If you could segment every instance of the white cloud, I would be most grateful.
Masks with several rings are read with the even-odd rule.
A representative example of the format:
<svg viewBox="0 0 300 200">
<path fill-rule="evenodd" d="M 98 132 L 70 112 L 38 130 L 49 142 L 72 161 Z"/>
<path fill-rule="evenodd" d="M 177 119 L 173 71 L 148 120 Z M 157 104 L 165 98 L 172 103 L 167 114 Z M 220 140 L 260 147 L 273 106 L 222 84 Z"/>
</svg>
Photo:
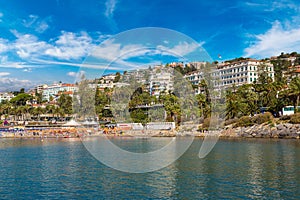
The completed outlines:
<svg viewBox="0 0 300 200">
<path fill-rule="evenodd" d="M 82 71 L 82 70 L 78 72 L 68 72 L 67 75 L 73 77 L 77 79 L 79 79 L 83 76 L 85 75 L 85 71 Z"/>
<path fill-rule="evenodd" d="M 50 48 L 50 45 L 43 41 L 39 41 L 37 37 L 33 35 L 29 34 L 20 34 L 15 30 L 10 31 L 17 37 L 16 41 L 13 44 L 14 49 L 15 47 L 16 52 L 20 58 L 26 59 L 35 55 L 40 55 L 45 49 Z"/>
<path fill-rule="evenodd" d="M 81 58 L 87 55 L 91 49 L 95 47 L 94 43 L 93 45 L 93 40 L 86 32 L 82 32 L 78 34 L 70 32 L 62 32 L 62 34 L 58 39 L 53 46 L 45 50 L 45 55 L 51 56 L 60 59 L 68 60 Z"/>
<path fill-rule="evenodd" d="M 31 81 L 27 80 L 22 80 L 15 78 L 4 77 L 0 77 L 0 91 L 14 91 L 18 90 L 23 87 L 23 88 L 28 89 L 34 87 L 34 85 Z"/>
<path fill-rule="evenodd" d="M 8 40 L 6 40 L 2 38 L 0 38 L 0 53 L 3 53 L 9 50 Z"/>
<path fill-rule="evenodd" d="M 27 28 L 31 28 L 35 30 L 36 32 L 41 33 L 45 32 L 49 27 L 48 23 L 46 22 L 48 21 L 52 18 L 49 17 L 44 19 L 40 19 L 40 17 L 36 15 L 29 15 L 28 19 L 24 19 L 23 21 L 23 25 Z"/>
<path fill-rule="evenodd" d="M 267 8 L 264 10 L 267 11 L 282 10 L 286 9 L 291 10 L 293 10 L 297 12 L 300 10 L 299 5 L 298 6 L 295 2 L 288 0 L 282 0 L 278 1 L 273 1 L 271 5 Z"/>
<path fill-rule="evenodd" d="M 32 72 L 32 69 L 30 68 L 26 68 L 21 71 L 25 72 Z"/>
<path fill-rule="evenodd" d="M 141 52 L 141 50 L 147 48 L 141 44 L 133 44 L 123 45 L 119 43 L 114 43 L 114 39 L 110 39 L 105 41 L 93 51 L 91 55 L 97 58 L 101 58 L 107 61 L 111 62 L 117 59 L 127 59 L 127 58 L 139 55 L 142 55 L 144 52 L 145 51 Z"/>
<path fill-rule="evenodd" d="M 179 42 L 178 44 L 171 48 L 170 47 L 162 46 L 158 46 L 157 49 L 161 50 L 164 55 L 176 55 L 183 56 L 187 55 L 192 52 L 196 50 L 198 48 L 204 44 L 204 42 L 199 44 L 194 42 L 190 43 L 186 42 Z"/>
<path fill-rule="evenodd" d="M 283 28 L 281 23 L 279 21 L 275 21 L 272 26 L 270 30 L 263 34 L 260 34 L 255 36 L 256 40 L 254 43 L 244 50 L 245 56 L 248 57 L 252 56 L 267 57 L 275 55 L 279 55 L 282 52 L 289 52 L 296 51 L 300 49 L 300 28 L 290 28 L 292 29 Z"/>
<path fill-rule="evenodd" d="M 0 77 L 5 76 L 7 76 L 11 74 L 8 72 L 0 72 Z"/>
<path fill-rule="evenodd" d="M 289 0 L 267 0 L 259 0 L 261 1 L 249 2 L 245 2 L 241 3 L 243 7 L 243 5 L 245 5 L 247 9 L 252 8 L 256 10 L 256 11 L 271 12 L 281 10 L 285 10 L 290 11 L 297 12 L 300 10 L 299 6 L 295 1 Z"/>
<path fill-rule="evenodd" d="M 117 0 L 107 0 L 105 4 L 106 8 L 104 15 L 108 18 L 112 18 L 113 16 L 113 14 L 115 10 L 117 2 Z"/>
</svg>

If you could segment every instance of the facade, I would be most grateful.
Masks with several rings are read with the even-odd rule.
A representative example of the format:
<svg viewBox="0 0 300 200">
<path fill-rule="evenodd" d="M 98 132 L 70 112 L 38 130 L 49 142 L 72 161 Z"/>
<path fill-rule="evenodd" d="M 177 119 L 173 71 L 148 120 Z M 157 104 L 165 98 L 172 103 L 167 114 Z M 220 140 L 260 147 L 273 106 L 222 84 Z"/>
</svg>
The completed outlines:
<svg viewBox="0 0 300 200">
<path fill-rule="evenodd" d="M 41 85 L 36 86 L 35 91 L 36 89 L 37 94 L 38 93 L 44 92 L 42 91 L 48 87 L 48 85 L 44 84 L 43 84 Z"/>
<path fill-rule="evenodd" d="M 5 93 L 0 93 L 0 103 L 4 101 L 10 101 L 13 97 L 14 99 L 14 95 L 12 93 L 4 92 Z"/>
<path fill-rule="evenodd" d="M 149 89 L 150 95 L 158 97 L 162 91 L 163 92 L 173 91 L 173 78 L 171 73 L 167 71 L 162 71 L 155 73 L 155 71 L 154 70 L 150 77 L 149 84 Z"/>
<path fill-rule="evenodd" d="M 115 74 L 110 74 L 102 76 L 99 82 L 101 84 L 111 84 L 112 85 L 116 76 Z"/>
<path fill-rule="evenodd" d="M 214 84 L 215 87 L 229 88 L 233 86 L 233 85 L 240 86 L 244 84 L 249 84 L 253 83 L 258 80 L 259 74 L 263 72 L 267 72 L 269 77 L 274 80 L 274 68 L 272 64 L 267 62 L 263 62 L 258 60 L 248 59 L 250 60 L 244 60 L 236 62 L 228 63 L 222 63 L 218 64 L 217 69 L 213 69 L 211 73 L 211 77 L 216 80 Z M 185 75 L 185 78 L 189 80 L 191 84 L 195 86 L 195 93 L 197 94 L 201 93 L 201 88 L 197 87 L 203 78 L 203 72 L 200 70 L 196 70 L 198 71 L 191 72 Z"/>
<path fill-rule="evenodd" d="M 295 65 L 297 66 L 290 66 L 287 71 L 284 71 L 283 73 L 283 77 L 286 78 L 288 84 L 290 83 L 292 79 L 296 77 L 300 77 L 300 65 Z"/>
<path fill-rule="evenodd" d="M 249 84 L 253 83 L 257 81 L 259 76 L 259 73 L 266 72 L 268 73 L 268 76 L 274 80 L 274 69 L 272 64 L 271 63 L 263 62 L 258 60 L 248 59 L 250 60 L 245 60 L 237 62 L 235 62 L 227 64 L 223 64 L 223 63 L 218 66 L 220 72 L 221 84 L 223 87 L 227 88 L 232 86 L 235 84 L 236 86 L 240 86 L 244 84 Z"/>
<path fill-rule="evenodd" d="M 75 84 L 54 84 L 50 86 L 49 86 L 42 90 L 42 96 L 43 100 L 45 100 L 49 101 L 51 96 L 54 98 L 60 94 L 64 92 L 69 93 L 67 94 L 72 94 L 79 89 L 77 87 Z"/>
</svg>

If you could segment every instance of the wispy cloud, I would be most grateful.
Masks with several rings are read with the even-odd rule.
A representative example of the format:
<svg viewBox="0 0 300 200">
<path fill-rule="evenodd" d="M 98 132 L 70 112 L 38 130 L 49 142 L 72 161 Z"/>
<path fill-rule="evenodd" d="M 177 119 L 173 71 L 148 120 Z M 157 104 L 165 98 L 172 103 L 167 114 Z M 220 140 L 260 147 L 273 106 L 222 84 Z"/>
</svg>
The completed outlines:
<svg viewBox="0 0 300 200">
<path fill-rule="evenodd" d="M 110 27 L 114 32 L 118 30 L 117 25 L 117 24 L 114 18 L 113 18 L 117 3 L 118 3 L 117 0 L 107 0 L 105 3 L 106 8 L 104 14 L 108 20 L 108 22 L 110 26 Z"/>
<path fill-rule="evenodd" d="M 15 49 L 18 56 L 23 59 L 26 59 L 36 55 L 40 55 L 45 49 L 50 48 L 50 45 L 43 41 L 39 41 L 39 40 L 36 36 L 29 34 L 22 34 L 15 30 L 10 31 L 14 34 L 17 39 L 16 40 L 12 45 L 13 48 Z"/>
<path fill-rule="evenodd" d="M 0 72 L 0 77 L 5 76 L 7 76 L 11 74 L 8 72 Z"/>
<path fill-rule="evenodd" d="M 28 80 L 21 80 L 16 78 L 4 77 L 0 77 L 0 91 L 13 91 L 18 90 L 21 88 L 19 87 L 24 87 L 26 89 L 33 88 L 35 85 L 32 81 Z"/>
<path fill-rule="evenodd" d="M 61 32 L 61 35 L 48 41 L 41 40 L 36 36 L 32 34 L 25 34 L 21 33 L 16 30 L 11 30 L 11 33 L 15 36 L 15 40 L 8 40 L 0 37 L 0 67 L 8 67 L 23 68 L 22 66 L 24 63 L 29 64 L 36 60 L 49 60 L 70 61 L 81 62 L 89 54 L 91 50 L 95 48 L 98 42 L 108 37 L 104 35 L 100 35 L 101 33 L 94 34 L 95 39 L 92 38 L 88 33 L 84 32 L 77 33 L 69 32 Z"/>
<path fill-rule="evenodd" d="M 252 8 L 259 9 L 263 11 L 269 12 L 279 10 L 286 10 L 286 9 L 290 10 L 299 11 L 299 5 L 295 1 L 289 0 L 274 0 L 276 1 L 270 0 L 261 0 L 259 1 L 254 1 L 256 2 L 251 1 L 247 1 L 243 3 L 242 4 L 248 8 Z"/>
<path fill-rule="evenodd" d="M 0 14 L 0 24 L 2 21 L 3 13 L 1 11 Z"/>
<path fill-rule="evenodd" d="M 116 7 L 117 1 L 118 0 L 107 0 L 105 4 L 106 8 L 104 15 L 108 18 L 112 18 Z"/>
<path fill-rule="evenodd" d="M 35 30 L 36 32 L 41 33 L 45 32 L 50 26 L 49 27 L 48 21 L 51 21 L 51 17 L 48 17 L 44 19 L 40 19 L 40 17 L 36 15 L 29 15 L 29 17 L 28 18 L 23 20 L 23 25 L 27 28 L 31 28 Z"/>
<path fill-rule="evenodd" d="M 162 51 L 163 51 L 163 54 L 168 55 L 173 55 L 184 56 L 196 50 L 196 49 L 204 44 L 204 42 L 200 43 L 200 44 L 193 42 L 194 43 L 183 42 L 179 42 L 178 44 L 171 48 L 170 47 L 162 46 L 158 46 L 157 48 Z"/>
<path fill-rule="evenodd" d="M 260 34 L 255 36 L 256 40 L 254 43 L 244 50 L 245 56 L 248 57 L 253 56 L 257 56 L 262 58 L 280 54 L 282 52 L 289 52 L 293 51 L 298 50 L 300 49 L 300 27 L 291 28 L 291 29 L 284 28 L 280 22 L 279 21 L 275 21 L 272 26 L 268 31 L 263 34 Z"/>
<path fill-rule="evenodd" d="M 82 70 L 78 72 L 75 72 L 71 71 L 73 72 L 68 72 L 67 75 L 73 77 L 77 79 L 79 79 L 84 75 L 85 75 L 86 72 Z"/>
<path fill-rule="evenodd" d="M 5 52 L 9 50 L 9 46 L 8 43 L 9 41 L 5 39 L 1 38 L 0 39 L 0 54 Z"/>
<path fill-rule="evenodd" d="M 60 59 L 68 60 L 73 59 L 78 59 L 83 57 L 87 55 L 95 46 L 93 43 L 93 39 L 85 32 L 82 32 L 78 34 L 70 32 L 62 32 L 62 34 L 55 43 L 55 45 L 54 45 L 49 48 L 45 50 L 45 55 L 51 56 Z"/>
</svg>

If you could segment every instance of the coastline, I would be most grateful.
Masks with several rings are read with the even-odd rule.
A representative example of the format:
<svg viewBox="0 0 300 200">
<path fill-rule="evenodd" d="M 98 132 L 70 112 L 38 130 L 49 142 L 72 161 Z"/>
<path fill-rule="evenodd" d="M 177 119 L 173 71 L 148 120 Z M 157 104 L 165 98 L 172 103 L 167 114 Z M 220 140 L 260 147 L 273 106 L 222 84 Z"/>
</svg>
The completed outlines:
<svg viewBox="0 0 300 200">
<path fill-rule="evenodd" d="M 258 127 L 254 126 L 252 127 L 247 127 L 229 128 L 219 131 L 191 132 L 187 132 L 180 134 L 173 131 L 157 131 L 156 133 L 148 134 L 141 134 L 126 131 L 118 133 L 105 134 L 101 131 L 97 131 L 93 133 L 83 134 L 74 133 L 70 134 L 58 135 L 40 133 L 36 135 L 29 135 L 17 133 L 1 134 L 0 138 L 14 138 L 18 139 L 23 138 L 63 138 L 67 139 L 70 138 L 95 137 L 136 137 L 147 138 L 152 137 L 156 138 L 171 137 L 190 137 L 192 136 L 198 138 L 205 138 L 205 136 L 216 136 L 220 139 L 234 139 L 253 138 L 282 139 L 300 139 L 300 132 L 296 132 L 284 129 L 279 131 L 275 130 L 274 128 L 266 129 L 267 128 L 262 126 Z"/>
</svg>

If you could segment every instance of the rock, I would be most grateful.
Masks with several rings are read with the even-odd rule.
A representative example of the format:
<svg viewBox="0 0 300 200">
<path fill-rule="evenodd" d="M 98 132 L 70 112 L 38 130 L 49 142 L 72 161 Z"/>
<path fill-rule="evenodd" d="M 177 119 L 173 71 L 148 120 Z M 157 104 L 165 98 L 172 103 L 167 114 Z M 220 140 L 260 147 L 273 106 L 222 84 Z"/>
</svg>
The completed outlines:
<svg viewBox="0 0 300 200">
<path fill-rule="evenodd" d="M 293 127 L 293 124 L 287 123 L 283 125 L 285 126 L 285 127 L 289 129 Z"/>
<path fill-rule="evenodd" d="M 287 131 L 283 130 L 282 130 L 278 132 L 278 136 L 281 137 L 285 137 L 289 135 L 289 133 Z"/>
<path fill-rule="evenodd" d="M 276 126 L 277 130 L 282 130 L 286 128 L 281 124 L 279 124 Z"/>
</svg>

